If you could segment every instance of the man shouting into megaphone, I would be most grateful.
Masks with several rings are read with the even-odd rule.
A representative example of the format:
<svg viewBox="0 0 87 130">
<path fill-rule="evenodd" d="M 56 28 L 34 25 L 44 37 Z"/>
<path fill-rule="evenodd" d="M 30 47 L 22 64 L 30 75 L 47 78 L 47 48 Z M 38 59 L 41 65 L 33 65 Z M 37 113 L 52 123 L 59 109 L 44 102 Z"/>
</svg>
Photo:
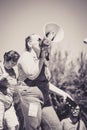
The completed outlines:
<svg viewBox="0 0 87 130">
<path fill-rule="evenodd" d="M 43 95 L 44 99 L 43 107 L 42 111 L 42 115 L 40 115 L 41 113 L 39 110 L 39 119 L 42 117 L 42 124 L 43 130 L 61 130 L 60 120 L 58 118 L 52 106 L 50 98 L 49 93 L 50 90 L 60 94 L 61 95 L 65 98 L 69 95 L 67 94 L 61 90 L 57 89 L 58 88 L 50 83 L 49 84 L 50 77 L 50 73 L 48 69 L 47 62 L 49 61 L 49 57 L 51 48 L 51 42 L 54 41 L 57 35 L 57 31 L 59 26 L 51 24 L 46 26 L 46 31 L 45 36 L 42 41 L 40 36 L 36 34 L 32 34 L 25 39 L 25 51 L 20 57 L 18 64 L 19 75 L 18 79 L 24 82 L 30 87 L 36 87 L 40 90 Z M 32 130 L 39 128 L 39 124 L 41 123 L 37 124 L 33 123 L 34 126 L 30 127 L 30 130 Z M 38 121 L 38 117 L 35 117 L 35 121 L 37 118 L 37 123 L 41 121 L 41 120 L 39 120 Z M 32 112 L 34 109 L 35 108 L 32 108 Z M 29 115 L 28 114 L 28 119 L 29 117 Z M 33 121 L 31 120 L 29 119 L 30 120 L 28 121 Z M 29 122 L 28 124 L 29 127 Z M 36 126 L 36 128 L 34 127 Z M 37 110 L 38 112 L 38 109 Z M 26 114 L 27 116 L 27 113 Z M 33 118 L 34 120 L 34 117 Z"/>
</svg>

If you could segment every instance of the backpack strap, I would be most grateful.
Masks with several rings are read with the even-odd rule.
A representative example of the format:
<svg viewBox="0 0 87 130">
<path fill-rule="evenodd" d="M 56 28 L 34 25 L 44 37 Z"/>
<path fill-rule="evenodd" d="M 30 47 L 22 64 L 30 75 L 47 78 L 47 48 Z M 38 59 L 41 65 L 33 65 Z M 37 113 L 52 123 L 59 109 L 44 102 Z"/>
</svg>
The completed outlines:
<svg viewBox="0 0 87 130">
<path fill-rule="evenodd" d="M 77 129 L 75 130 L 79 130 L 80 126 L 80 119 L 78 122 Z"/>
</svg>

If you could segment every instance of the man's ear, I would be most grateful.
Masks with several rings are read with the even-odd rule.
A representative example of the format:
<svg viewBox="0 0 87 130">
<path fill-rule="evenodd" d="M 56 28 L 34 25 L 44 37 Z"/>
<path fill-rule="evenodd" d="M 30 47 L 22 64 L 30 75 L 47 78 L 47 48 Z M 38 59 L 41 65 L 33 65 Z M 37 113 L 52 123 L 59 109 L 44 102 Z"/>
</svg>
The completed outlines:
<svg viewBox="0 0 87 130">
<path fill-rule="evenodd" d="M 27 51 L 31 50 L 30 49 L 29 45 L 30 37 L 29 35 L 26 39 L 25 37 L 25 46 Z"/>
</svg>

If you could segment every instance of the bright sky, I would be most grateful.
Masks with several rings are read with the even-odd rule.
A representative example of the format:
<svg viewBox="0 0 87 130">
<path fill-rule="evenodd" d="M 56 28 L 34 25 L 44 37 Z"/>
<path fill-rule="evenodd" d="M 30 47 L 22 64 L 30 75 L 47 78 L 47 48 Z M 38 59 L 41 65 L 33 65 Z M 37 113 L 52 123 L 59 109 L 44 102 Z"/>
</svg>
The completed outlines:
<svg viewBox="0 0 87 130">
<path fill-rule="evenodd" d="M 5 51 L 12 50 L 16 50 L 21 53 L 24 49 L 24 45 L 25 39 L 29 34 L 34 33 L 41 34 L 39 35 L 43 36 L 43 25 L 49 22 L 54 22 L 61 26 L 64 30 L 65 35 L 64 40 L 60 43 L 58 43 L 56 48 L 57 50 L 61 50 L 63 52 L 68 49 L 70 57 L 73 58 L 77 57 L 80 51 L 86 52 L 87 54 L 87 45 L 82 43 L 84 38 L 86 38 L 87 36 L 87 0 L 0 0 L 0 59 L 2 59 L 3 54 Z"/>
</svg>

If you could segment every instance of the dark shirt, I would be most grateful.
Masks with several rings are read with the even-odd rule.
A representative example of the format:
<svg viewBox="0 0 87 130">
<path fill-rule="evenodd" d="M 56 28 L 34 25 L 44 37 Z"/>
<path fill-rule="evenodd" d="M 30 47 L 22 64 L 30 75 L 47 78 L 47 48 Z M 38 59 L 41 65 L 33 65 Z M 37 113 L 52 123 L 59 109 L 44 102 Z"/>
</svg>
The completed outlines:
<svg viewBox="0 0 87 130">
<path fill-rule="evenodd" d="M 38 86 L 38 87 L 41 91 L 43 93 L 44 99 L 44 106 L 50 106 L 51 104 L 51 103 L 49 95 L 49 82 L 45 75 L 45 65 L 43 65 L 42 69 L 38 77 L 34 80 L 30 80 L 29 78 L 25 79 L 25 81 L 24 81 L 27 85 L 32 87 L 33 86 Z"/>
</svg>

